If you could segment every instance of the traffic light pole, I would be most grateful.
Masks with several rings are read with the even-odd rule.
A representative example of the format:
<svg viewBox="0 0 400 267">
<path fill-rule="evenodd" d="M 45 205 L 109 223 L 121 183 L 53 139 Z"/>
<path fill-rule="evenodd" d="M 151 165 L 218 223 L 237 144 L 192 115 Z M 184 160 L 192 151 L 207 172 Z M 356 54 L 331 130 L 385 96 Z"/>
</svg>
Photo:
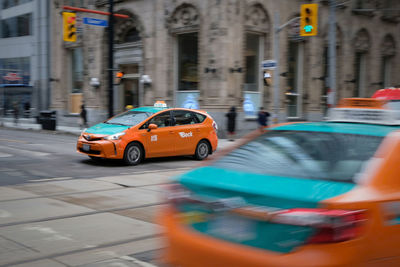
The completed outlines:
<svg viewBox="0 0 400 267">
<path fill-rule="evenodd" d="M 329 13 L 329 45 L 328 50 L 329 58 L 328 60 L 329 64 L 328 68 L 329 74 L 329 86 L 328 97 L 327 101 L 329 106 L 334 107 L 336 104 L 336 0 L 330 0 Z"/>
<path fill-rule="evenodd" d="M 114 74 L 113 76 L 114 62 L 114 28 L 114 9 L 113 11 L 114 5 L 113 0 L 109 0 L 109 5 L 108 38 L 108 54 L 109 58 L 108 63 L 108 96 L 109 94 L 108 103 L 108 117 L 112 117 L 114 114 L 114 93 L 113 86 L 114 80 L 113 82 Z"/>
<path fill-rule="evenodd" d="M 123 18 L 127 19 L 130 16 L 123 14 L 117 14 L 113 12 L 114 4 L 113 0 L 109 0 L 109 12 L 87 9 L 69 6 L 63 6 L 63 9 L 68 10 L 79 12 L 98 14 L 103 15 L 109 15 L 108 24 L 108 52 L 109 56 L 108 67 L 108 95 L 109 93 L 108 109 L 109 117 L 112 117 L 114 113 L 114 109 L 113 105 L 114 101 L 113 80 L 114 62 L 114 56 L 113 52 L 114 48 L 114 17 Z"/>
</svg>

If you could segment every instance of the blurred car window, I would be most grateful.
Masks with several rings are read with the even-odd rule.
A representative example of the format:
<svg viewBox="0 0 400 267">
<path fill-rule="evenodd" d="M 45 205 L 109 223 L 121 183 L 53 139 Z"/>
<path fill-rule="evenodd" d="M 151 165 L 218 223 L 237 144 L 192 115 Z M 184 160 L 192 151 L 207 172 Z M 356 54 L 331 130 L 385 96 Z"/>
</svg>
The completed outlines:
<svg viewBox="0 0 400 267">
<path fill-rule="evenodd" d="M 354 182 L 353 178 L 360 170 L 363 164 L 373 156 L 383 138 L 378 136 L 360 135 L 339 133 L 317 132 L 293 131 L 280 131 L 274 130 L 267 133 L 235 150 L 226 156 L 212 164 L 216 167 L 233 169 L 245 172 L 291 177 L 327 180 L 334 180 L 346 182 Z"/>
<path fill-rule="evenodd" d="M 195 118 L 192 113 L 193 112 L 183 110 L 174 110 L 173 112 L 175 121 L 175 125 L 180 126 L 178 125 L 182 125 L 195 124 L 196 122 Z"/>
<path fill-rule="evenodd" d="M 106 123 L 111 124 L 124 125 L 129 126 L 133 126 L 138 124 L 150 116 L 151 114 L 146 112 L 132 111 L 127 111 L 110 119 L 106 121 Z"/>
<path fill-rule="evenodd" d="M 147 126 L 150 124 L 155 124 L 159 127 L 163 127 L 172 126 L 172 121 L 170 116 L 170 112 L 168 111 L 169 112 L 164 112 L 156 116 L 149 120 L 148 124 L 147 122 Z"/>
</svg>

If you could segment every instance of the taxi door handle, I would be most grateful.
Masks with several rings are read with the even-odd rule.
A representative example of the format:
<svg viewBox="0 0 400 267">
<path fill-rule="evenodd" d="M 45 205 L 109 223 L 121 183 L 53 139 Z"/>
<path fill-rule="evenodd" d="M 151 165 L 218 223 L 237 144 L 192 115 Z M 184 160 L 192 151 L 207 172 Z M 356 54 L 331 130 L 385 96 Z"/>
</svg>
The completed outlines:
<svg viewBox="0 0 400 267">
<path fill-rule="evenodd" d="M 171 131 L 168 133 L 173 134 L 174 134 L 174 131 Z"/>
</svg>

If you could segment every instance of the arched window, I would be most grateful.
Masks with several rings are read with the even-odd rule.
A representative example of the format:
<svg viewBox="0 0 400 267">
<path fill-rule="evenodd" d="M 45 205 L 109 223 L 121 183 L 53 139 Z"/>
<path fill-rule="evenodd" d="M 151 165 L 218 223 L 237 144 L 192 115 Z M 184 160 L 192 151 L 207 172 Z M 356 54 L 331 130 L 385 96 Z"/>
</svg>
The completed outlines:
<svg viewBox="0 0 400 267">
<path fill-rule="evenodd" d="M 386 35 L 382 43 L 381 48 L 381 60 L 382 65 L 381 70 L 381 80 L 379 83 L 383 88 L 387 88 L 393 86 L 392 82 L 393 62 L 395 54 L 396 48 L 395 42 L 393 37 L 390 35 Z"/>
<path fill-rule="evenodd" d="M 127 33 L 125 34 L 123 42 L 125 43 L 132 42 L 136 42 L 141 41 L 141 38 L 138 30 L 134 27 L 127 31 Z"/>
<path fill-rule="evenodd" d="M 366 97 L 368 92 L 367 91 L 367 57 L 370 47 L 370 38 L 368 33 L 365 29 L 361 29 L 357 34 L 354 41 L 355 53 L 354 67 L 355 71 L 355 85 L 354 89 L 353 96 L 358 97 Z"/>
</svg>

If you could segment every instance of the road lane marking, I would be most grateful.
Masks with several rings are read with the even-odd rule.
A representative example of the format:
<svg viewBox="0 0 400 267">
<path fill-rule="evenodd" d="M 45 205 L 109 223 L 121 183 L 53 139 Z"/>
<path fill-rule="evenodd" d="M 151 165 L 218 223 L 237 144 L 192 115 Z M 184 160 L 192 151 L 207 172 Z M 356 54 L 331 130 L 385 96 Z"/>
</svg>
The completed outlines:
<svg viewBox="0 0 400 267">
<path fill-rule="evenodd" d="M 39 182 L 54 181 L 64 180 L 73 179 L 73 177 L 58 177 L 56 178 L 48 178 L 38 179 L 32 180 L 28 180 L 28 182 Z"/>
<path fill-rule="evenodd" d="M 0 138 L 0 142 L 3 141 L 7 142 L 18 143 L 29 144 L 29 142 L 27 141 L 20 140 L 8 139 Z"/>
<path fill-rule="evenodd" d="M 121 256 L 123 257 L 118 257 L 123 260 L 132 262 L 140 266 L 145 267 L 156 267 L 155 265 L 145 262 L 130 256 Z"/>
<path fill-rule="evenodd" d="M 149 173 L 169 172 L 176 171 L 184 171 L 192 169 L 191 167 L 183 167 L 181 168 L 167 169 L 163 169 L 153 170 L 143 171 L 132 173 L 127 173 L 125 172 L 119 174 L 121 175 L 137 175 Z M 105 177 L 100 177 L 103 178 L 107 178 Z"/>
<path fill-rule="evenodd" d="M 5 153 L 0 152 L 0 158 L 10 157 L 14 155 L 11 154 Z"/>
</svg>

